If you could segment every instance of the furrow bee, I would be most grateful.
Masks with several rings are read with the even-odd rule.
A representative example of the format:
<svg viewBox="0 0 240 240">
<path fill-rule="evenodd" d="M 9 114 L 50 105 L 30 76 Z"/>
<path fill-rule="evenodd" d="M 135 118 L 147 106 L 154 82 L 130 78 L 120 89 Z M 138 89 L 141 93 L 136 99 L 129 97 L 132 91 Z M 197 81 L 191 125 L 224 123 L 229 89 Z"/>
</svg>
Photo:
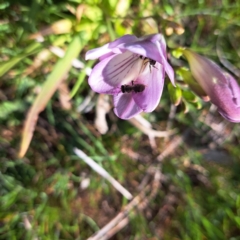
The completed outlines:
<svg viewBox="0 0 240 240">
<path fill-rule="evenodd" d="M 149 68 L 151 73 L 151 67 L 153 67 L 157 69 L 155 66 L 156 62 L 155 60 L 145 57 L 144 58 L 141 54 L 140 57 L 140 59 L 143 59 L 143 66 L 145 67 L 148 62 L 149 64 Z"/>
<path fill-rule="evenodd" d="M 121 92 L 124 93 L 131 93 L 129 92 L 139 93 L 144 91 L 146 86 L 143 84 L 133 84 L 133 80 L 132 83 L 132 85 L 121 85 Z"/>
</svg>

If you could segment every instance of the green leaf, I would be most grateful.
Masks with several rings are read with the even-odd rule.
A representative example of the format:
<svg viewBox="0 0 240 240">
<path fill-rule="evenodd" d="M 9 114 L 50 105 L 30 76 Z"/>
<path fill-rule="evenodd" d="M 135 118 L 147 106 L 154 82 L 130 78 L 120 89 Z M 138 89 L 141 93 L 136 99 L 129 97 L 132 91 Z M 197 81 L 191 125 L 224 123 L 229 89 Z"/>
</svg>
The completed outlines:
<svg viewBox="0 0 240 240">
<path fill-rule="evenodd" d="M 197 100 L 197 98 L 195 94 L 194 94 L 190 91 L 183 91 L 182 94 L 184 99 L 188 101 L 189 102 L 196 102 Z"/>
<path fill-rule="evenodd" d="M 14 101 L 6 101 L 1 104 L 0 105 L 0 118 L 1 120 L 6 119 L 7 119 L 10 114 L 17 111 L 23 111 L 25 107 L 22 101 L 21 100 L 18 100 Z"/>
<path fill-rule="evenodd" d="M 168 89 L 170 97 L 171 100 L 174 105 L 176 106 L 180 104 L 182 97 L 182 91 L 178 86 L 174 87 L 170 82 L 168 85 Z"/>
<path fill-rule="evenodd" d="M 206 97 L 206 93 L 205 92 L 197 82 L 196 82 L 191 73 L 188 69 L 181 67 L 183 68 L 181 68 L 177 70 L 177 74 L 182 78 L 184 82 L 188 84 L 192 91 L 194 91 L 198 96 L 202 97 Z"/>
<path fill-rule="evenodd" d="M 88 62 L 85 67 L 86 68 L 82 69 L 79 75 L 78 79 L 73 88 L 70 94 L 71 98 L 73 98 L 77 92 L 80 88 L 80 87 L 84 80 L 86 76 L 86 70 L 92 66 L 95 62 L 96 61 L 88 61 Z"/>
<path fill-rule="evenodd" d="M 183 55 L 183 49 L 179 48 L 174 50 L 173 49 L 172 54 L 173 56 L 178 59 Z"/>
<path fill-rule="evenodd" d="M 7 61 L 0 64 L 0 77 L 4 75 L 6 73 L 17 64 L 22 60 L 28 56 L 36 53 L 41 50 L 42 47 L 41 44 L 37 43 L 34 43 L 27 47 L 23 53 Z"/>
<path fill-rule="evenodd" d="M 73 39 L 71 43 L 68 48 L 64 57 L 58 61 L 53 70 L 49 76 L 44 84 L 41 92 L 37 97 L 28 113 L 26 121 L 24 127 L 20 149 L 19 154 L 20 158 L 24 156 L 27 150 L 33 135 L 33 130 L 34 132 L 36 122 L 38 118 L 39 113 L 44 110 L 49 100 L 57 89 L 59 85 L 63 80 L 70 68 L 72 63 L 72 60 L 77 57 L 82 47 L 81 38 L 77 35 Z"/>
</svg>

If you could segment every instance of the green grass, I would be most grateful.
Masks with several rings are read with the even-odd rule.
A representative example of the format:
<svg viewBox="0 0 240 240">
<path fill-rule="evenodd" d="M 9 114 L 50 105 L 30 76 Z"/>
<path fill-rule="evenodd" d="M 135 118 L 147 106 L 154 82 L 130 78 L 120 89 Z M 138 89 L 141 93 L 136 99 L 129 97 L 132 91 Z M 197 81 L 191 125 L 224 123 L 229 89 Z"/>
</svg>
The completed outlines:
<svg viewBox="0 0 240 240">
<path fill-rule="evenodd" d="M 156 149 L 152 149 L 148 138 L 129 122 L 118 119 L 111 109 L 107 116 L 109 131 L 103 136 L 94 128 L 95 110 L 98 95 L 91 94 L 85 70 L 69 67 L 72 59 L 76 57 L 90 68 L 94 63 L 84 61 L 86 51 L 100 46 L 125 34 L 132 34 L 139 36 L 160 32 L 165 36 L 171 55 L 171 62 L 176 71 L 188 65 L 184 60 L 174 58 L 174 51 L 181 46 L 189 47 L 221 64 L 223 59 L 228 60 L 236 69 L 240 69 L 239 39 L 240 35 L 240 1 L 223 1 L 216 5 L 215 1 L 155 1 L 145 0 L 140 2 L 135 0 L 121 1 L 80 0 L 58 1 L 11 1 L 3 0 L 0 4 L 0 168 L 0 239 L 86 239 L 110 222 L 128 203 L 111 185 L 74 154 L 73 148 L 79 148 L 99 164 L 135 196 L 139 194 L 139 187 L 150 165 L 157 166 L 156 157 L 161 153 L 174 141 L 172 136 L 168 140 L 156 139 Z M 228 124 L 219 132 L 212 130 L 206 120 L 210 105 L 198 99 L 198 103 L 192 103 L 193 97 L 188 88 L 181 86 L 186 103 L 178 106 L 171 127 L 176 130 L 176 136 L 182 136 L 187 129 L 191 132 L 164 160 L 161 165 L 163 178 L 155 196 L 151 198 L 147 194 L 145 200 L 151 199 L 142 210 L 131 210 L 128 224 L 116 233 L 112 239 L 214 239 L 240 239 L 240 190 L 239 125 Z M 60 101 L 60 92 L 56 90 L 39 116 L 30 145 L 25 156 L 19 159 L 18 155 L 23 127 L 28 112 L 41 88 L 48 82 L 45 88 L 47 94 L 66 72 L 66 82 L 72 108 L 65 110 Z M 165 130 L 171 104 L 166 81 L 163 96 L 157 109 L 152 113 L 143 115 L 157 130 Z M 43 42 L 36 42 L 32 35 L 60 20 L 71 21 L 70 25 L 62 25 L 62 29 L 48 32 Z M 50 51 L 41 61 L 39 57 L 52 46 L 58 47 L 71 53 L 61 60 Z M 76 108 L 91 95 L 87 111 L 78 112 Z M 216 113 L 211 123 L 215 121 L 219 127 L 224 120 Z M 86 180 L 90 182 L 86 189 L 81 189 L 81 185 Z M 224 163 L 218 163 L 222 155 L 227 159 Z M 185 32 L 177 34 L 180 27 Z M 221 155 L 211 155 L 213 150 Z M 187 106 L 189 113 L 182 113 Z M 211 160 L 206 160 L 207 152 Z M 168 35 L 171 26 L 173 33 Z M 219 49 L 222 55 L 216 55 Z M 75 39 L 80 41 L 74 44 Z"/>
</svg>

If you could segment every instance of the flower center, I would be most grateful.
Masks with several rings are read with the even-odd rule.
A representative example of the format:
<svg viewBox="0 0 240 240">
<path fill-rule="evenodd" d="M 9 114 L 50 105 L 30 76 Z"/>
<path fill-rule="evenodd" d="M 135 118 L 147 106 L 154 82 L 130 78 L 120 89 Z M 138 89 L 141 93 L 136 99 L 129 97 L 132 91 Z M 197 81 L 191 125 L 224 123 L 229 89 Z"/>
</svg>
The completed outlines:
<svg viewBox="0 0 240 240">
<path fill-rule="evenodd" d="M 149 67 L 151 73 L 151 67 L 153 67 L 157 69 L 155 66 L 156 62 L 155 60 L 145 57 L 144 58 L 141 54 L 140 57 L 140 59 L 143 59 L 143 68 L 144 70 L 146 66 L 149 62 Z"/>
</svg>

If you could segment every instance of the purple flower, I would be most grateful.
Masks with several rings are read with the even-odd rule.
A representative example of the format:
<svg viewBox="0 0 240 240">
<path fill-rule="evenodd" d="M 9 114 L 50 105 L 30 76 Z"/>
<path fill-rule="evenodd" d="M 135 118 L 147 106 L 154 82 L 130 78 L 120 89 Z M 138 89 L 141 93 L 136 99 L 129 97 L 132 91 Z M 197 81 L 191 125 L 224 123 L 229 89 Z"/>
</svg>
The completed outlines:
<svg viewBox="0 0 240 240">
<path fill-rule="evenodd" d="M 100 62 L 94 67 L 88 80 L 89 84 L 93 91 L 100 93 L 110 94 L 114 95 L 114 112 L 119 118 L 128 119 L 141 112 L 152 112 L 158 104 L 162 93 L 164 83 L 165 71 L 174 85 L 174 73 L 172 68 L 167 61 L 165 40 L 161 34 L 154 34 L 139 38 L 133 35 L 126 35 L 118 39 L 99 48 L 91 50 L 86 53 L 86 60 L 99 58 Z M 124 92 L 125 87 L 128 91 Z"/>
<path fill-rule="evenodd" d="M 223 117 L 232 122 L 240 122 L 240 88 L 237 82 L 231 75 L 220 68 L 217 64 L 212 61 L 189 50 L 184 50 L 183 53 L 186 57 L 190 65 L 191 71 L 193 76 L 198 83 L 210 98 L 211 102 L 218 107 L 218 111 Z"/>
</svg>

